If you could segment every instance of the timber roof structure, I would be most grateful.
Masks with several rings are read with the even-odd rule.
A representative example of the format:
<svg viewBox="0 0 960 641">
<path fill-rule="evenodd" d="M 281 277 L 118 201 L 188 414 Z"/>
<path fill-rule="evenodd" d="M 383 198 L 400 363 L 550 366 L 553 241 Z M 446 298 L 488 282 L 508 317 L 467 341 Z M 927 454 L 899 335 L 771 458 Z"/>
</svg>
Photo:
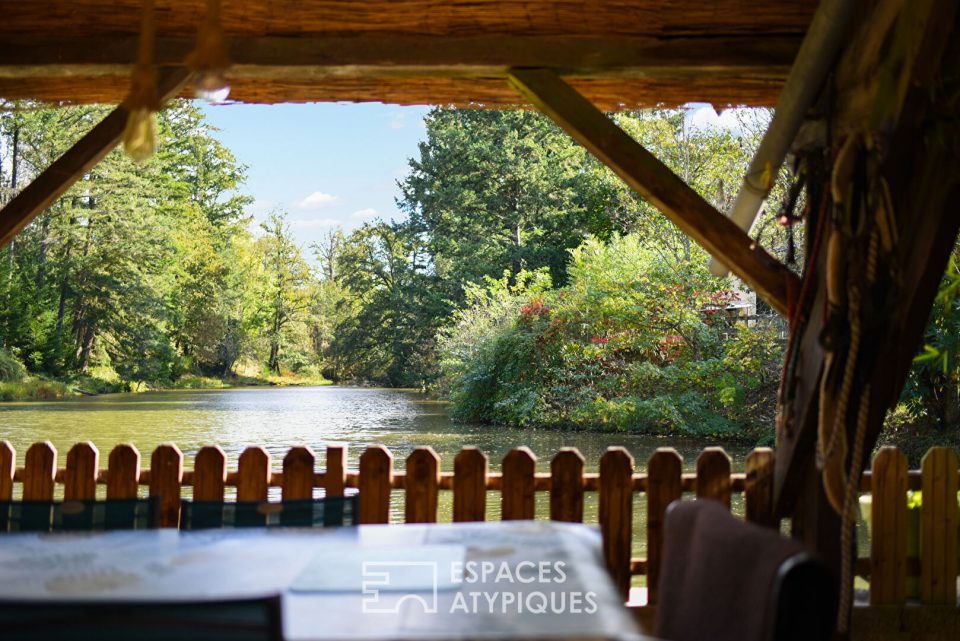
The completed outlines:
<svg viewBox="0 0 960 641">
<path fill-rule="evenodd" d="M 536 106 L 790 321 L 790 336 L 780 392 L 772 513 L 794 517 L 794 532 L 836 571 L 852 568 L 837 507 L 827 501 L 825 489 L 847 474 L 846 496 L 856 496 L 857 479 L 909 372 L 960 227 L 960 147 L 956 125 L 960 117 L 960 4 L 955 0 L 744 1 L 592 0 L 227 0 L 220 15 L 230 59 L 231 100 L 242 102 L 372 101 L 492 107 Z M 827 79 L 815 81 L 824 109 L 803 107 L 807 134 L 793 137 L 794 151 L 805 157 L 808 200 L 804 273 L 798 277 L 602 112 L 697 101 L 726 105 L 774 105 L 777 101 L 818 5 L 817 23 L 841 26 L 845 36 Z M 61 103 L 120 103 L 128 93 L 144 13 L 142 0 L 0 0 L 0 101 L 23 98 Z M 145 107 L 122 103 L 0 209 L 0 247 L 4 246 L 112 150 Z M 186 61 L 207 8 L 206 0 L 156 0 L 154 54 L 157 104 L 193 93 Z M 833 452 L 829 477 L 815 466 L 818 440 Z M 840 7 L 856 15 L 849 28 L 827 9 Z M 860 225 L 841 224 L 834 211 L 855 211 Z M 803 51 L 825 54 L 830 50 L 807 39 Z M 832 448 L 835 442 L 853 443 L 850 456 Z M 943 547 L 942 559 L 956 559 L 953 547 Z M 853 340 L 853 327 L 862 327 L 864 340 Z M 847 534 L 852 511 L 844 509 Z"/>
<path fill-rule="evenodd" d="M 774 105 L 818 2 L 814 0 L 715 0 L 708 2 L 657 0 L 362 0 L 246 0 L 222 3 L 222 22 L 233 67 L 229 71 L 232 101 L 252 103 L 331 101 L 378 101 L 401 104 L 446 104 L 464 106 L 511 107 L 524 102 L 505 80 L 510 67 L 552 68 L 598 107 L 606 111 L 698 102 L 726 105 Z M 142 0 L 0 0 L 0 99 L 30 98 L 59 103 L 119 103 L 126 95 L 141 26 Z M 205 0 L 156 0 L 156 64 L 180 67 L 193 47 L 205 9 Z M 193 95 L 189 86 L 180 95 Z"/>
</svg>

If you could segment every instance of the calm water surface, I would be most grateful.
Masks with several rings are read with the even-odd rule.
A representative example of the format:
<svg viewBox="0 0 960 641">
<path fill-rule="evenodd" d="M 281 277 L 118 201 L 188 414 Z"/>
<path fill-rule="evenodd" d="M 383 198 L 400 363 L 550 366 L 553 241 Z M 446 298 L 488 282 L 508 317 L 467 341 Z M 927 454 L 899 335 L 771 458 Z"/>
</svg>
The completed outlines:
<svg viewBox="0 0 960 641">
<path fill-rule="evenodd" d="M 454 455 L 465 445 L 479 446 L 490 458 L 491 470 L 498 470 L 501 459 L 513 446 L 528 445 L 538 458 L 538 471 L 549 472 L 549 461 L 562 446 L 576 446 L 586 458 L 587 471 L 596 471 L 599 457 L 611 445 L 626 446 L 641 469 L 657 447 L 672 446 L 683 456 L 685 469 L 693 470 L 697 454 L 711 442 L 634 435 L 507 428 L 455 423 L 449 419 L 445 404 L 411 391 L 328 386 L 296 388 L 248 388 L 232 390 L 151 392 L 139 394 L 118 394 L 61 401 L 0 404 L 0 437 L 13 443 L 20 466 L 28 445 L 47 438 L 58 449 L 58 465 L 63 467 L 68 449 L 78 441 L 91 440 L 100 451 L 102 468 L 111 447 L 122 442 L 135 444 L 148 467 L 149 453 L 162 442 L 175 442 L 184 453 L 186 468 L 192 468 L 193 455 L 204 445 L 218 444 L 228 455 L 228 467 L 235 470 L 237 457 L 247 445 L 258 444 L 268 448 L 277 471 L 289 446 L 307 443 L 318 455 L 318 467 L 322 467 L 326 442 L 337 441 L 349 446 L 349 466 L 355 469 L 359 455 L 367 445 L 383 444 L 393 452 L 397 469 L 415 446 L 429 445 L 440 455 L 443 470 L 452 471 Z M 645 548 L 645 504 L 638 494 L 635 516 L 635 554 Z M 736 470 L 741 470 L 750 447 L 725 445 Z M 440 520 L 450 520 L 452 492 L 441 492 Z M 585 502 L 585 520 L 596 520 L 596 494 L 589 493 Z M 498 518 L 499 493 L 489 492 L 488 518 Z M 395 520 L 403 518 L 402 492 L 395 492 L 392 509 Z M 548 495 L 537 493 L 538 517 L 548 515 Z"/>
<path fill-rule="evenodd" d="M 35 441 L 49 439 L 64 457 L 71 444 L 88 439 L 99 448 L 103 460 L 115 443 L 134 443 L 145 457 L 161 442 L 175 442 L 188 460 L 204 445 L 221 445 L 235 466 L 236 458 L 247 444 L 263 444 L 271 454 L 277 470 L 289 446 L 306 443 L 313 447 L 322 461 L 325 443 L 333 441 L 348 443 L 351 467 L 365 446 L 382 443 L 393 452 L 399 469 L 414 446 L 429 445 L 440 455 L 444 470 L 452 470 L 453 456 L 465 445 L 477 445 L 489 455 L 492 469 L 497 469 L 503 456 L 514 446 L 528 445 L 538 457 L 540 471 L 548 471 L 549 459 L 563 446 L 575 446 L 584 454 L 589 470 L 595 470 L 599 456 L 611 445 L 625 445 L 641 466 L 657 447 L 672 446 L 678 450 L 691 470 L 697 454 L 709 442 L 672 438 L 666 439 L 636 435 L 507 428 L 455 423 L 448 416 L 445 404 L 411 391 L 330 386 L 315 387 L 153 392 L 137 394 L 117 394 L 48 402 L 0 403 L 0 436 L 14 444 L 21 465 L 26 448 Z M 749 447 L 724 445 L 734 460 L 734 467 L 741 469 Z"/>
</svg>

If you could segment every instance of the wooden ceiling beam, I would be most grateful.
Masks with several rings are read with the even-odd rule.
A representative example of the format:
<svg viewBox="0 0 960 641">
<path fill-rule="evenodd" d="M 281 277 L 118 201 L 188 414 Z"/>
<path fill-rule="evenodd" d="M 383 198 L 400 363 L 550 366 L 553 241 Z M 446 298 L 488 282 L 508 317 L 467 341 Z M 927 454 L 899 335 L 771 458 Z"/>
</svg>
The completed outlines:
<svg viewBox="0 0 960 641">
<path fill-rule="evenodd" d="M 127 122 L 129 111 L 121 105 L 116 108 L 14 197 L 0 212 L 0 246 L 5 246 L 38 215 L 47 209 L 78 180 L 109 153 L 120 141 Z M 186 68 L 163 69 L 159 75 L 158 84 L 158 94 L 162 103 L 177 95 L 192 75 Z"/>
<path fill-rule="evenodd" d="M 354 77 L 397 75 L 453 77 L 487 76 L 505 77 L 510 67 L 548 67 L 562 74 L 581 74 L 593 77 L 633 77 L 653 74 L 690 72 L 758 75 L 783 80 L 799 47 L 802 34 L 792 34 L 662 38 L 621 36 L 587 37 L 490 35 L 462 37 L 374 35 L 356 36 L 236 37 L 228 39 L 232 78 L 252 77 L 298 80 L 310 75 Z M 46 37 L 6 35 L 0 39 L 0 78 L 125 75 L 136 56 L 137 36 Z M 158 37 L 154 60 L 161 65 L 181 65 L 196 43 L 192 37 Z"/>
<path fill-rule="evenodd" d="M 685 233 L 728 266 L 739 277 L 780 313 L 786 315 L 793 295 L 799 291 L 799 278 L 759 246 L 746 233 L 713 207 L 666 166 L 620 128 L 608 117 L 550 70 L 513 69 L 508 79 L 516 89 L 623 179 L 628 185 L 661 211 Z"/>
</svg>

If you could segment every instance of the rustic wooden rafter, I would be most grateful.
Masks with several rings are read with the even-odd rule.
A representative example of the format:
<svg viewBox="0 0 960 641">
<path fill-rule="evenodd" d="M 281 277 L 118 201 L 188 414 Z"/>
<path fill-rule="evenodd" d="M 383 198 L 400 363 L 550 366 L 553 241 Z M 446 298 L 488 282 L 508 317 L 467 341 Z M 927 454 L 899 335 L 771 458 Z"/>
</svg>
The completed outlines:
<svg viewBox="0 0 960 641">
<path fill-rule="evenodd" d="M 516 107 L 522 103 L 503 81 L 511 67 L 552 68 L 605 109 L 616 110 L 695 100 L 726 104 L 773 105 L 798 48 L 802 32 L 790 31 L 767 34 L 682 35 L 618 34 L 600 35 L 488 33 L 448 35 L 358 33 L 350 35 L 303 34 L 291 35 L 228 35 L 226 44 L 232 65 L 227 74 L 233 88 L 231 99 L 241 102 L 290 102 L 340 100 Z M 122 96 L 136 50 L 135 34 L 46 35 L 3 34 L 0 27 L 0 95 L 9 99 L 29 98 L 71 102 L 118 102 Z M 169 34 L 157 38 L 154 56 L 158 65 L 180 66 L 196 43 L 193 36 Z"/>
<path fill-rule="evenodd" d="M 44 211 L 69 189 L 72 185 L 101 160 L 119 143 L 127 123 L 129 111 L 121 104 L 116 108 L 14 197 L 0 212 L 0 246 L 5 246 L 38 215 Z M 177 95 L 190 78 L 191 73 L 186 68 L 164 69 L 158 79 L 158 95 L 162 103 Z"/>
<path fill-rule="evenodd" d="M 595 77 L 627 77 L 656 73 L 676 73 L 688 70 L 703 73 L 752 73 L 778 77 L 785 76 L 799 47 L 801 34 L 662 38 L 614 35 L 601 37 L 528 36 L 498 34 L 463 37 L 372 34 L 365 36 L 239 36 L 227 40 L 234 78 L 299 79 L 312 76 L 426 75 L 433 76 L 505 76 L 510 67 L 548 67 L 565 74 L 588 73 Z M 62 37 L 11 36 L 0 39 L 0 78 L 115 75 L 126 74 L 136 55 L 137 36 Z M 157 65 L 180 66 L 196 44 L 193 37 L 159 37 L 156 42 L 154 58 Z"/>
<path fill-rule="evenodd" d="M 777 311 L 786 315 L 791 305 L 791 298 L 799 289 L 799 278 L 764 250 L 742 230 L 705 200 L 667 167 L 552 71 L 543 69 L 513 69 L 508 79 L 516 89 L 623 179 L 628 185 L 661 211 L 683 231 L 713 255 L 718 257 Z"/>
</svg>

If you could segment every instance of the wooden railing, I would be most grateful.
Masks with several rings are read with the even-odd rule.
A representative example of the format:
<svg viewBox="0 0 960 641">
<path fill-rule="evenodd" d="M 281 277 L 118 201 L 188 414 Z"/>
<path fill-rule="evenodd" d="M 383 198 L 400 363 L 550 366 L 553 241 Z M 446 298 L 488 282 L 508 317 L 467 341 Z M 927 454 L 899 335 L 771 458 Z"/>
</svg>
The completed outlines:
<svg viewBox="0 0 960 641">
<path fill-rule="evenodd" d="M 17 467 L 13 447 L 0 441 L 0 501 L 12 498 L 16 483 L 24 500 L 51 500 L 61 483 L 64 499 L 95 499 L 98 485 L 104 485 L 106 498 L 133 498 L 145 491 L 161 498 L 161 525 L 176 527 L 185 486 L 196 500 L 223 500 L 229 487 L 234 489 L 238 501 L 267 501 L 271 486 L 279 488 L 282 499 L 309 499 L 319 487 L 329 496 L 342 496 L 348 487 L 360 490 L 360 521 L 365 524 L 390 523 L 392 491 L 404 491 L 404 522 L 436 522 L 440 491 L 453 491 L 453 521 L 481 521 L 487 519 L 487 492 L 500 491 L 502 520 L 536 518 L 536 492 L 549 492 L 549 519 L 583 522 L 585 493 L 598 493 L 598 517 L 606 562 L 618 587 L 626 596 L 633 575 L 646 575 L 649 603 L 655 604 L 663 537 L 663 517 L 667 505 L 687 492 L 731 506 L 731 495 L 742 493 L 745 519 L 772 527 L 780 526 L 771 509 L 774 456 L 770 448 L 756 448 L 746 459 L 744 473 L 731 473 L 731 458 L 720 448 L 707 448 L 698 456 L 694 473 L 683 473 L 683 460 L 673 448 L 657 449 L 640 473 L 626 448 L 610 448 L 600 457 L 597 474 L 585 472 L 585 460 L 578 450 L 564 447 L 550 462 L 550 473 L 537 473 L 537 459 L 527 447 L 514 448 L 503 459 L 500 472 L 488 472 L 488 457 L 476 448 L 464 448 L 455 456 L 453 473 L 441 471 L 441 460 L 430 447 L 417 448 L 406 458 L 405 471 L 395 471 L 392 453 L 380 446 L 368 447 L 359 457 L 358 469 L 348 471 L 346 446 L 328 445 L 325 470 L 317 472 L 315 452 L 306 446 L 293 447 L 283 456 L 282 471 L 273 471 L 269 453 L 261 446 L 250 446 L 241 453 L 235 472 L 228 469 L 226 454 L 216 445 L 199 449 L 192 470 L 184 470 L 181 450 L 169 443 L 152 451 L 149 469 L 141 469 L 141 454 L 131 445 L 117 445 L 109 455 L 106 470 L 99 467 L 99 452 L 90 442 L 78 443 L 69 450 L 65 468 L 57 468 L 57 450 L 48 442 L 34 443 L 26 453 L 23 467 Z M 918 576 L 923 603 L 956 604 L 958 516 L 957 511 L 958 474 L 956 457 L 949 448 L 933 448 L 926 456 L 920 471 L 908 471 L 904 455 L 893 448 L 882 448 L 862 481 L 860 490 L 873 494 L 873 532 L 870 558 L 858 559 L 857 573 L 870 578 L 872 604 L 904 603 L 908 576 Z M 920 555 L 914 558 L 907 555 L 907 489 L 922 489 Z M 633 558 L 633 515 L 637 495 L 645 495 L 647 558 Z"/>
</svg>

